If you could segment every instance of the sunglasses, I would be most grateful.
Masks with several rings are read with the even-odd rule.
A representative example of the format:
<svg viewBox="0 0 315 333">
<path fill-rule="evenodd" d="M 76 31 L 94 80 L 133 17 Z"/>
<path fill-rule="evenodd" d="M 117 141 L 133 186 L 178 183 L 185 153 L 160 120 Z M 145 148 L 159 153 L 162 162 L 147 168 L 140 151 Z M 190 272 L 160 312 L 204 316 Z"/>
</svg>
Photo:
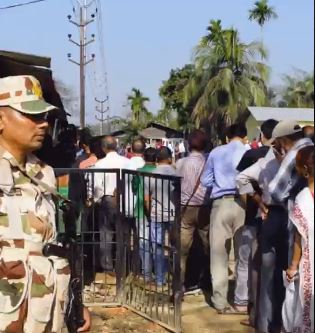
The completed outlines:
<svg viewBox="0 0 315 333">
<path fill-rule="evenodd" d="M 47 122 L 48 118 L 48 112 L 44 112 L 46 113 L 34 114 L 28 114 L 22 113 L 23 116 L 29 119 L 34 122 L 38 123 L 39 122 Z"/>
</svg>

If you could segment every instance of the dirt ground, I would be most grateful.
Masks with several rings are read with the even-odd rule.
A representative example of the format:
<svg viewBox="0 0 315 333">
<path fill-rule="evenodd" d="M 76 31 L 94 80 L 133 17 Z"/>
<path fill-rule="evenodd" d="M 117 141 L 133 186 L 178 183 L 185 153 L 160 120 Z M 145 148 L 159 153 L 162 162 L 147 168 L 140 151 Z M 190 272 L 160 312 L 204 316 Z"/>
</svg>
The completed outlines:
<svg viewBox="0 0 315 333">
<path fill-rule="evenodd" d="M 204 295 L 198 296 L 190 296 L 185 298 L 185 302 L 183 304 L 183 333 L 243 333 L 254 333 L 255 330 L 245 327 L 240 324 L 241 320 L 246 319 L 246 316 L 238 316 L 234 315 L 230 316 L 226 316 L 218 315 L 215 310 L 206 303 Z"/>
<path fill-rule="evenodd" d="M 216 314 L 215 310 L 206 303 L 203 295 L 197 296 L 187 296 L 183 305 L 183 333 L 254 333 L 254 330 L 240 325 L 240 321 L 247 317 L 241 316 L 220 316 Z M 93 308 L 93 324 L 92 333 L 167 333 L 167 331 L 157 325 L 150 322 L 135 314 L 130 311 L 123 308 L 117 309 Z"/>
<path fill-rule="evenodd" d="M 166 333 L 166 331 L 155 324 L 137 315 L 130 311 L 123 308 L 111 308 L 113 309 L 105 308 L 92 308 L 93 317 L 92 319 L 93 325 L 91 333 L 156 333 Z"/>
</svg>

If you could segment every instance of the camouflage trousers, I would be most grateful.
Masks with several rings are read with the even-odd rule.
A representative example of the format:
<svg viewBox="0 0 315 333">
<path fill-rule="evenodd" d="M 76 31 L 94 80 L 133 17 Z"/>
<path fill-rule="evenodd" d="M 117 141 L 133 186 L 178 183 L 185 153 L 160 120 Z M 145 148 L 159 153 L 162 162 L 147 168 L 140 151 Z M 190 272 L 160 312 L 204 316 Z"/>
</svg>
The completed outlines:
<svg viewBox="0 0 315 333">
<path fill-rule="evenodd" d="M 68 263 L 63 259 L 29 255 L 24 249 L 7 248 L 3 248 L 0 257 L 0 333 L 61 333 L 64 325 L 64 314 L 68 296 L 68 286 L 70 277 Z"/>
</svg>

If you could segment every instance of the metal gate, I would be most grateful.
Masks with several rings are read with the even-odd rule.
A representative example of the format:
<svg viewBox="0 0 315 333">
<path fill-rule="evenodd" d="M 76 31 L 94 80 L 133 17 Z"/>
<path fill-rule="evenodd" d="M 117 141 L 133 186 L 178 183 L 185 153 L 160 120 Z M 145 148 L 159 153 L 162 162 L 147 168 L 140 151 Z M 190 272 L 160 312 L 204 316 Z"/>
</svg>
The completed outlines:
<svg viewBox="0 0 315 333">
<path fill-rule="evenodd" d="M 84 303 L 88 306 L 124 306 L 172 331 L 177 333 L 181 332 L 181 315 L 182 289 L 180 279 L 180 179 L 176 177 L 144 173 L 126 170 L 108 169 L 104 170 L 96 169 L 56 169 L 57 185 L 59 193 L 73 201 L 77 208 L 77 236 L 81 252 L 77 254 L 83 268 L 82 275 L 82 287 Z M 63 233 L 62 215 L 57 204 L 57 225 L 59 233 Z"/>
<path fill-rule="evenodd" d="M 124 296 L 124 305 L 156 322 L 172 331 L 181 332 L 181 306 L 182 290 L 180 280 L 180 178 L 125 170 L 122 174 L 123 185 L 122 190 L 123 195 L 122 208 L 123 217 L 127 226 L 126 243 L 126 264 Z"/>
</svg>

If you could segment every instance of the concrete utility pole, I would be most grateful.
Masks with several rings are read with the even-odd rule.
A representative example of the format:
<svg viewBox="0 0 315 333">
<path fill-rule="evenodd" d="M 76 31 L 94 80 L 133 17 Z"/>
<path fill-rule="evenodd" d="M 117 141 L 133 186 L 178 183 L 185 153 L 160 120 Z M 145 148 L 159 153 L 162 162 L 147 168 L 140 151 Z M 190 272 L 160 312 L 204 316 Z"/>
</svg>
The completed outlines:
<svg viewBox="0 0 315 333">
<path fill-rule="evenodd" d="M 95 35 L 93 34 L 91 35 L 91 39 L 87 41 L 86 32 L 86 28 L 90 23 L 94 22 L 95 14 L 92 14 L 90 19 L 87 19 L 87 13 L 90 6 L 94 1 L 87 4 L 87 0 L 77 0 L 79 6 L 80 14 L 80 18 L 79 22 L 74 21 L 69 14 L 68 17 L 69 22 L 73 24 L 79 28 L 80 32 L 80 41 L 79 43 L 73 40 L 71 34 L 68 34 L 69 41 L 71 42 L 80 48 L 80 61 L 78 62 L 71 59 L 71 55 L 72 54 L 68 53 L 68 57 L 69 61 L 79 66 L 80 68 L 80 127 L 83 128 L 85 127 L 85 95 L 86 91 L 85 78 L 86 77 L 85 70 L 86 65 L 93 61 L 95 57 L 94 53 L 91 55 L 91 59 L 87 60 L 86 53 L 86 47 L 95 41 Z"/>
<path fill-rule="evenodd" d="M 96 97 L 95 100 L 98 103 L 100 107 L 96 106 L 96 110 L 100 115 L 100 117 L 95 116 L 96 120 L 97 120 L 101 123 L 100 126 L 100 135 L 104 135 L 104 124 L 106 120 L 105 115 L 109 110 L 109 107 L 106 108 L 104 107 L 109 98 L 107 96 L 105 100 L 98 100 Z M 110 132 L 109 115 L 107 118 L 109 128 L 109 132 Z"/>
</svg>

